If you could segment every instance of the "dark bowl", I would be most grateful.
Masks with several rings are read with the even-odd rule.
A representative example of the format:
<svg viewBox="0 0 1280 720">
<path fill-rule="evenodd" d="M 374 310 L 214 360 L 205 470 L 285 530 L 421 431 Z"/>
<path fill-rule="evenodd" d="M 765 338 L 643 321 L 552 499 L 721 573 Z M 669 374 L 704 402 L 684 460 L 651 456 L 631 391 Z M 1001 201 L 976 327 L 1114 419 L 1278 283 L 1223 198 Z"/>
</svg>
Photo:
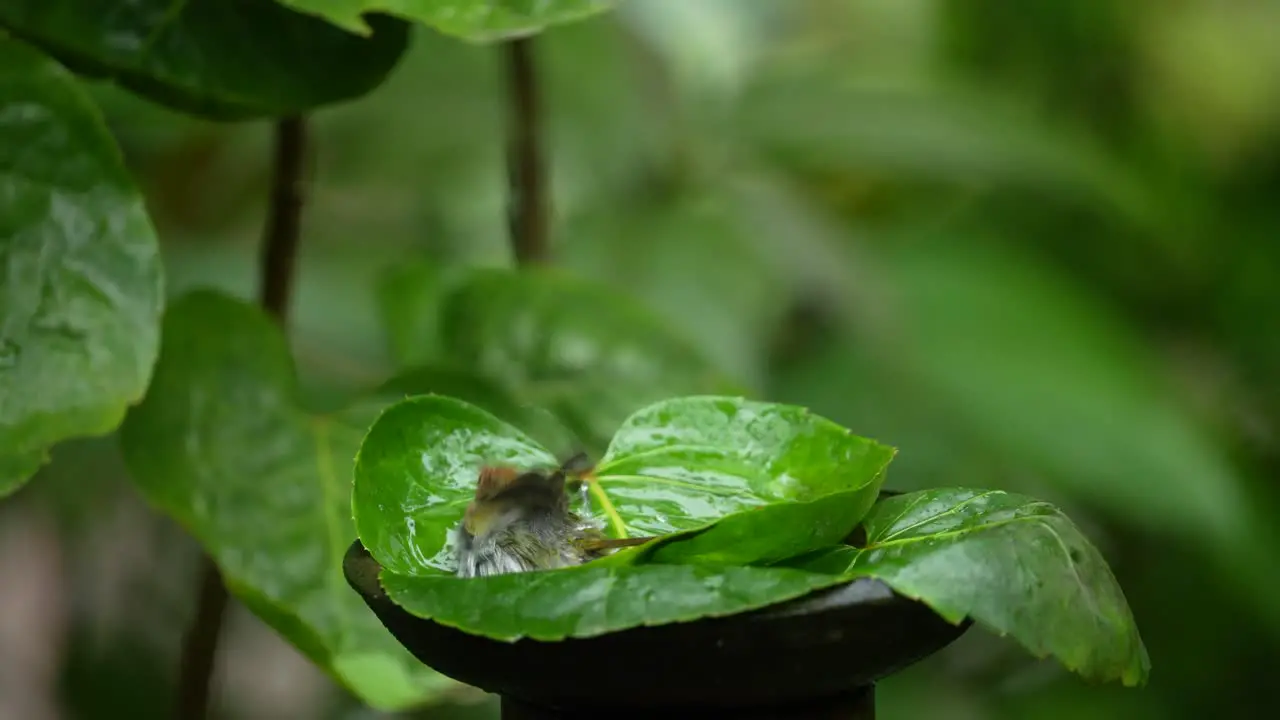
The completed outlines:
<svg viewBox="0 0 1280 720">
<path fill-rule="evenodd" d="M 687 707 L 723 708 L 780 705 L 845 695 L 902 669 L 950 644 L 967 630 L 971 622 L 951 625 L 922 604 L 902 597 L 878 580 L 862 579 L 773 606 L 732 616 L 624 630 L 595 637 L 551 642 L 523 639 L 509 643 L 474 635 L 413 616 L 387 599 L 377 579 L 381 568 L 358 540 L 344 557 L 344 572 L 349 582 L 398 641 L 423 663 L 458 681 L 517 701 L 547 707 L 619 709 Z"/>
</svg>

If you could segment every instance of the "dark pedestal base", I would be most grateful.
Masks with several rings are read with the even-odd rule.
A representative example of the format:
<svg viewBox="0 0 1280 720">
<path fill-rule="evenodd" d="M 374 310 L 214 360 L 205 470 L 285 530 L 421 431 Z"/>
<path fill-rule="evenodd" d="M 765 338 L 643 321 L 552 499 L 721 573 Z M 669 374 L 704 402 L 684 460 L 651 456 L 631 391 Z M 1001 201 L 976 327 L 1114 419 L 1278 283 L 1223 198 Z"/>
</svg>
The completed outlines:
<svg viewBox="0 0 1280 720">
<path fill-rule="evenodd" d="M 612 720 L 634 720 L 659 718 L 668 720 L 875 720 L 874 686 L 866 686 L 840 696 L 819 701 L 797 702 L 782 706 L 734 708 L 648 708 L 641 710 L 628 710 L 624 708 L 546 708 L 509 698 L 502 699 L 502 720 L 598 720 L 603 717 Z"/>
</svg>

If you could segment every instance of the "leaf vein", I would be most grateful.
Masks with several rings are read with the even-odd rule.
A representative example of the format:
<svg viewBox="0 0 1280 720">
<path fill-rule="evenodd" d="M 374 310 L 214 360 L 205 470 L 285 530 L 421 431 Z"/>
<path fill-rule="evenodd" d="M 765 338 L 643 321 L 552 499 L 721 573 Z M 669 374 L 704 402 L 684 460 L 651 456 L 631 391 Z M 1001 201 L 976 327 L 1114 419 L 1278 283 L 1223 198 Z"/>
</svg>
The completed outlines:
<svg viewBox="0 0 1280 720">
<path fill-rule="evenodd" d="M 973 496 L 962 501 L 942 512 L 932 515 L 905 527 L 897 530 L 885 536 L 882 543 L 892 542 L 894 538 L 928 523 L 957 513 L 960 509 L 969 504 L 993 495 L 1004 494 L 1004 491 L 992 490 Z"/>
<path fill-rule="evenodd" d="M 1042 516 L 1019 516 L 991 522 L 980 525 L 953 530 L 912 537 L 894 539 L 868 544 L 864 550 L 879 549 L 892 546 L 904 545 L 910 543 L 952 538 L 996 528 L 1016 522 L 1034 522 L 1043 520 Z"/>
<path fill-rule="evenodd" d="M 628 484 L 633 481 L 646 483 L 672 486 L 724 497 L 740 497 L 750 499 L 757 499 L 756 495 L 748 490 L 723 488 L 710 485 L 703 485 L 683 480 L 652 476 L 629 474 L 618 474 L 616 475 L 597 476 L 601 482 L 609 481 L 622 484 Z"/>
</svg>

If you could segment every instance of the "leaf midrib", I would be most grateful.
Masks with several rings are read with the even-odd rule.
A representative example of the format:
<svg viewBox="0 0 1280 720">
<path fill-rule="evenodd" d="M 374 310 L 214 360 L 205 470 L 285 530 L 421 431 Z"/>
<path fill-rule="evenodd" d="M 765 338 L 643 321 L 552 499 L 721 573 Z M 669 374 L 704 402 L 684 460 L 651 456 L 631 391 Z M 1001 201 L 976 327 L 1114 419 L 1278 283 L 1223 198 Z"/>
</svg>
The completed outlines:
<svg viewBox="0 0 1280 720">
<path fill-rule="evenodd" d="M 764 502 L 764 498 L 749 490 L 735 490 L 713 485 L 701 485 L 690 481 L 664 477 L 632 474 L 612 474 L 597 477 L 601 484 L 605 484 L 609 481 L 613 481 L 628 485 L 628 481 L 640 481 L 646 484 L 665 485 L 684 488 L 696 492 L 724 497 L 738 497 L 757 498 Z"/>
<path fill-rule="evenodd" d="M 1003 491 L 991 490 L 972 496 L 956 504 L 944 511 L 930 516 L 889 533 L 880 544 L 891 542 L 896 537 L 934 521 L 957 513 L 960 509 L 973 502 L 995 495 L 1007 494 Z M 887 527 L 892 528 L 925 500 L 927 496 L 922 494 L 913 499 L 908 505 Z"/>
<path fill-rule="evenodd" d="M 1045 522 L 1046 516 L 1042 515 L 1022 515 L 1020 516 L 989 522 L 978 525 L 933 533 L 913 537 L 871 542 L 863 548 L 859 548 L 859 555 L 866 551 L 939 539 L 947 539 L 992 529 L 1017 522 Z M 1053 508 L 1049 503 L 1038 502 L 1032 505 Z"/>
<path fill-rule="evenodd" d="M 724 447 L 701 444 L 682 443 L 661 446 L 633 452 L 625 452 L 620 458 L 610 458 L 609 455 L 614 451 L 611 447 L 605 457 L 596 469 L 597 474 L 604 473 L 609 466 L 663 454 L 685 452 L 704 452 L 716 455 L 725 455 Z M 627 429 L 625 428 L 618 431 L 619 435 Z"/>
<path fill-rule="evenodd" d="M 1082 596 L 1088 598 L 1091 614 L 1096 617 L 1100 615 L 1099 609 L 1093 601 L 1092 593 L 1079 574 L 1077 561 L 1073 557 L 1061 535 L 1050 521 L 1051 517 L 1063 517 L 1059 515 L 1049 516 L 1037 514 L 1019 516 L 959 529 L 908 538 L 904 538 L 869 544 L 863 548 L 859 548 L 849 564 L 847 572 L 857 572 L 856 565 L 869 551 L 927 541 L 952 539 L 975 533 L 994 529 L 1019 522 L 1037 523 L 1053 536 L 1071 570 L 1073 578 Z M 1046 507 L 1053 509 L 1051 504 L 1039 500 L 1023 507 Z"/>
</svg>

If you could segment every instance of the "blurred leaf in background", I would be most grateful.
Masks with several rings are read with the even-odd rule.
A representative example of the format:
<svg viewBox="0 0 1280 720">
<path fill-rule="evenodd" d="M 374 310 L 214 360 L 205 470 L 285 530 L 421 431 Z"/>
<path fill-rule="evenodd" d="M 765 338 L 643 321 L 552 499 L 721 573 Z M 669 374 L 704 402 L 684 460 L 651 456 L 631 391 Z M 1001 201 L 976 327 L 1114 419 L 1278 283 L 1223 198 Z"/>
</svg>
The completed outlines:
<svg viewBox="0 0 1280 720">
<path fill-rule="evenodd" d="M 161 359 L 146 400 L 131 413 L 120 435 L 128 469 L 149 501 L 194 535 L 218 565 L 228 588 L 255 613 L 371 706 L 396 710 L 421 703 L 448 689 L 453 683 L 416 662 L 377 621 L 341 576 L 341 558 L 354 538 L 348 477 L 358 441 L 372 417 L 368 408 L 327 416 L 308 416 L 295 405 L 292 364 L 285 344 L 267 316 L 253 307 L 215 293 L 190 293 L 168 307 Z"/>
<path fill-rule="evenodd" d="M 472 40 L 495 40 L 532 34 L 550 25 L 583 19 L 610 8 L 617 0 L 491 0 L 484 2 L 469 0 L 279 0 L 283 4 L 324 17 L 339 26 L 356 33 L 367 33 L 369 29 L 363 16 L 370 11 L 388 11 L 419 22 L 448 34 Z"/>
<path fill-rule="evenodd" d="M 142 0 L 122 8 L 84 0 L 15 0 L 0 7 L 0 26 L 38 45 L 82 74 L 110 79 L 148 98 L 179 109 L 218 119 L 240 119 L 291 114 L 359 96 L 377 86 L 396 64 L 408 43 L 409 25 L 383 16 L 372 19 L 373 36 L 363 38 L 346 33 L 316 18 L 288 10 L 272 0 L 246 0 L 233 5 L 217 0 L 193 0 L 175 6 L 159 0 Z"/>
</svg>

